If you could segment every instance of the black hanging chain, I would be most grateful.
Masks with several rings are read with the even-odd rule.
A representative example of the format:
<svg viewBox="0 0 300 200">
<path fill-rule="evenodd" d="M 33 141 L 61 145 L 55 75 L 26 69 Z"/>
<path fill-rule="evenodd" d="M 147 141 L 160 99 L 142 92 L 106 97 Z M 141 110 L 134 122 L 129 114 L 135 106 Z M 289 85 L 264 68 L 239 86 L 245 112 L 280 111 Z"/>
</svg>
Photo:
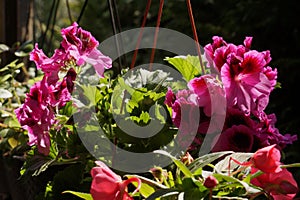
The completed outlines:
<svg viewBox="0 0 300 200">
<path fill-rule="evenodd" d="M 117 50 L 118 56 L 119 54 L 118 60 L 118 64 L 119 64 L 118 68 L 118 72 L 120 75 L 122 68 L 126 62 L 126 58 L 125 55 L 120 55 L 124 52 L 123 47 L 123 45 L 122 38 L 119 33 L 123 30 L 121 30 L 121 25 L 118 11 L 117 7 L 116 2 L 115 0 L 107 0 L 110 14 L 112 27 L 115 41 L 115 45 Z"/>
<path fill-rule="evenodd" d="M 85 1 L 82 8 L 80 12 L 80 14 L 76 22 L 79 24 L 84 12 L 86 7 L 88 3 L 88 0 L 85 0 Z"/>
<path fill-rule="evenodd" d="M 71 25 L 73 23 L 72 14 L 71 16 L 71 11 L 69 3 L 69 0 L 66 0 L 66 5 L 68 13 L 68 15 Z"/>
<path fill-rule="evenodd" d="M 53 1 L 49 14 L 49 18 L 48 16 L 47 22 L 46 29 L 42 37 L 41 43 L 41 47 L 39 48 L 43 48 L 45 41 L 47 33 L 49 29 L 50 23 L 52 17 L 56 2 L 56 0 L 53 0 Z"/>
</svg>

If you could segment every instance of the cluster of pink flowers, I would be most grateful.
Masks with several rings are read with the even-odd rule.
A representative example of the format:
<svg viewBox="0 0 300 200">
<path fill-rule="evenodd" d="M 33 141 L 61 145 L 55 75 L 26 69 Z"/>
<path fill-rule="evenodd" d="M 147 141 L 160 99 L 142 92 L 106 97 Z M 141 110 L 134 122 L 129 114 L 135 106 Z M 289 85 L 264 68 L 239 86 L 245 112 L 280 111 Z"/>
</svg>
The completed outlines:
<svg viewBox="0 0 300 200">
<path fill-rule="evenodd" d="M 259 149 L 276 143 L 281 149 L 297 140 L 297 135 L 292 135 L 288 134 L 282 135 L 275 126 L 276 120 L 275 114 L 266 114 L 265 110 L 268 104 L 271 91 L 275 88 L 277 81 L 277 70 L 270 67 L 271 56 L 269 51 L 259 52 L 255 50 L 251 50 L 252 37 L 246 37 L 243 45 L 235 45 L 224 41 L 222 37 L 214 36 L 213 43 L 205 46 L 205 56 L 208 62 L 206 67 L 211 70 L 211 74 L 202 75 L 193 79 L 188 82 L 188 89 L 178 91 L 175 95 L 170 88 L 166 95 L 165 104 L 172 108 L 172 119 L 174 124 L 179 128 L 179 132 L 182 138 L 186 138 L 190 135 L 192 131 L 197 131 L 197 135 L 190 149 L 195 149 L 201 145 L 202 139 L 206 134 L 219 133 L 215 138 L 212 145 L 212 151 L 220 151 L 231 150 L 239 152 L 254 152 Z M 225 117 L 225 121 L 220 119 Z"/>
<path fill-rule="evenodd" d="M 112 67 L 112 60 L 108 57 L 102 54 L 97 48 L 99 44 L 97 40 L 88 32 L 79 27 L 77 23 L 73 23 L 73 25 L 62 30 L 61 33 L 63 38 L 60 49 L 56 49 L 51 58 L 47 57 L 41 49 L 39 49 L 37 43 L 34 49 L 30 54 L 30 60 L 35 62 L 37 68 L 43 71 L 44 75 L 42 80 L 34 84 L 21 107 L 15 110 L 16 115 L 22 127 L 28 131 L 29 140 L 28 145 L 37 145 L 38 151 L 48 156 L 50 147 L 50 140 L 49 131 L 52 125 L 56 122 L 55 115 L 56 110 L 64 106 L 67 102 L 71 100 L 71 94 L 74 88 L 74 84 L 73 82 L 76 78 L 77 74 L 74 69 L 74 65 L 81 66 L 86 63 L 93 65 L 97 74 L 102 78 L 104 70 Z M 59 74 L 61 72 L 68 72 L 60 81 Z"/>
</svg>

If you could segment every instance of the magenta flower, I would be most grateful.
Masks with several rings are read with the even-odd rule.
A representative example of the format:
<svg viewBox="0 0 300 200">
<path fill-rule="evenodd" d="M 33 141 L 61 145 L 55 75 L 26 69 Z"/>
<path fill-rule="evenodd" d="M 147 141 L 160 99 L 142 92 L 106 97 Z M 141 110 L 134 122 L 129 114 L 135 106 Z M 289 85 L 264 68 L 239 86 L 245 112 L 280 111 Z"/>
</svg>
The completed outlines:
<svg viewBox="0 0 300 200">
<path fill-rule="evenodd" d="M 75 81 L 77 75 L 73 68 L 70 68 L 66 75 L 61 82 L 57 82 L 55 85 L 51 85 L 48 89 L 49 89 L 50 103 L 51 106 L 54 107 L 58 106 L 58 108 L 60 108 L 64 106 L 65 104 L 71 100 L 71 92 L 72 92 L 74 88 L 74 84 L 73 81 Z"/>
<path fill-rule="evenodd" d="M 62 29 L 61 32 L 63 37 L 62 46 L 76 62 L 77 65 L 82 65 L 86 63 L 93 65 L 97 74 L 101 77 L 103 77 L 104 69 L 108 69 L 112 67 L 112 61 L 109 57 L 102 54 L 97 48 L 99 44 L 97 40 L 91 35 L 91 33 L 80 28 L 75 21 L 72 26 Z"/>
<path fill-rule="evenodd" d="M 247 114 L 253 113 L 254 115 L 259 117 L 266 107 L 268 103 L 270 93 L 276 84 L 277 75 L 277 71 L 268 66 L 271 59 L 269 51 L 261 52 L 250 50 L 252 39 L 251 37 L 247 37 L 244 41 L 244 46 L 242 45 L 237 46 L 233 44 L 228 44 L 220 37 L 213 37 L 213 43 L 206 46 L 205 49 L 207 58 L 211 66 L 215 67 L 215 69 L 219 71 L 221 75 L 221 79 L 225 89 L 226 97 L 229 107 L 237 107 Z"/>
<path fill-rule="evenodd" d="M 210 175 L 205 179 L 205 180 L 203 184 L 205 187 L 210 189 L 215 187 L 217 186 L 219 182 L 218 181 L 214 176 Z"/>
<path fill-rule="evenodd" d="M 33 145 L 37 145 L 39 152 L 45 155 L 49 155 L 50 143 L 49 132 L 50 128 L 55 121 L 54 113 L 52 109 L 48 107 L 49 96 L 48 89 L 45 76 L 42 81 L 35 83 L 33 87 L 30 89 L 30 93 L 27 96 L 23 105 L 19 108 L 15 110 L 16 116 L 22 127 L 28 131 L 29 140 L 28 145 L 32 146 Z"/>
<path fill-rule="evenodd" d="M 285 148 L 287 144 L 291 144 L 298 139 L 296 133 L 295 135 L 287 134 L 281 134 L 275 125 L 277 120 L 275 114 L 273 114 L 265 115 L 267 114 L 263 115 L 261 120 L 259 123 L 256 128 L 257 130 L 257 136 L 256 134 L 257 142 L 259 147 L 263 147 L 271 145 L 276 144 L 281 148 Z"/>
<path fill-rule="evenodd" d="M 207 74 L 209 75 L 203 75 L 199 78 L 195 78 L 189 81 L 188 86 L 189 90 L 196 94 L 198 96 L 197 101 L 198 99 L 198 105 L 203 108 L 203 110 L 206 116 L 210 117 L 214 114 L 224 115 L 226 111 L 226 105 L 225 94 L 221 83 L 212 75 Z"/>
<path fill-rule="evenodd" d="M 66 53 L 61 49 L 56 49 L 55 52 L 51 58 L 48 58 L 41 49 L 38 48 L 38 44 L 35 44 L 35 48 L 33 50 L 30 54 L 30 60 L 35 62 L 37 69 L 41 69 L 48 77 L 48 84 L 54 84 L 59 80 L 58 73 L 68 59 L 68 57 Z"/>
</svg>

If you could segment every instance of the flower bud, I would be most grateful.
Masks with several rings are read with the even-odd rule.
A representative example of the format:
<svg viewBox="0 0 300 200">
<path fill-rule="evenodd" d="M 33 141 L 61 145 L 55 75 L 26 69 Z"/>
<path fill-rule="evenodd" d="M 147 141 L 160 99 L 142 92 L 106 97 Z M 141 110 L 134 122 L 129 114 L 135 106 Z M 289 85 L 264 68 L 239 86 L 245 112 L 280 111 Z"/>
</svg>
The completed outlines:
<svg viewBox="0 0 300 200">
<path fill-rule="evenodd" d="M 205 180 L 203 185 L 207 188 L 212 189 L 210 188 L 214 188 L 218 183 L 218 180 L 213 176 L 209 175 L 211 176 L 208 176 Z"/>
</svg>

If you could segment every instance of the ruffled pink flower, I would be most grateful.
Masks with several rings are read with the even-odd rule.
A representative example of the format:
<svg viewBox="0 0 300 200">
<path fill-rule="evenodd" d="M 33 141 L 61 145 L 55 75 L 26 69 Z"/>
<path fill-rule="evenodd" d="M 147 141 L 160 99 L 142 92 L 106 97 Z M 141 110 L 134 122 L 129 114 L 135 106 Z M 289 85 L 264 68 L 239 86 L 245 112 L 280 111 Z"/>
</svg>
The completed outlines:
<svg viewBox="0 0 300 200">
<path fill-rule="evenodd" d="M 65 104 L 71 100 L 71 94 L 74 88 L 74 84 L 73 81 L 75 81 L 77 75 L 74 69 L 72 68 L 70 68 L 66 75 L 61 82 L 57 82 L 55 85 L 51 85 L 48 89 L 49 89 L 50 103 L 51 106 L 54 107 L 58 106 L 60 108 L 64 106 Z"/>
<path fill-rule="evenodd" d="M 262 188 L 265 191 L 271 196 L 272 196 L 274 200 L 292 200 L 296 195 L 298 191 L 298 187 L 297 183 L 293 177 L 293 175 L 285 168 L 283 168 L 280 172 L 276 173 L 266 173 L 262 174 L 255 178 L 251 179 L 252 184 Z M 255 168 L 251 168 L 251 174 L 255 173 L 259 170 Z"/>
<path fill-rule="evenodd" d="M 102 54 L 97 48 L 99 44 L 97 40 L 92 36 L 90 32 L 84 30 L 80 27 L 78 25 L 75 21 L 72 26 L 62 29 L 61 32 L 63 37 L 62 46 L 76 62 L 77 65 L 82 65 L 88 63 L 94 66 L 96 72 L 101 78 L 103 75 L 104 69 L 108 69 L 112 67 L 112 62 L 111 58 Z"/>
<path fill-rule="evenodd" d="M 215 114 L 224 115 L 226 111 L 226 105 L 225 94 L 222 86 L 218 80 L 213 76 L 208 74 L 209 75 L 202 75 L 201 77 L 192 79 L 188 82 L 188 86 L 189 90 L 196 94 L 198 97 L 198 105 L 203 108 L 205 115 L 209 117 Z"/>
<path fill-rule="evenodd" d="M 24 129 L 28 130 L 29 141 L 28 145 L 32 146 L 33 145 L 37 145 L 39 152 L 45 155 L 49 155 L 50 145 L 50 141 L 49 132 L 50 128 L 55 121 L 54 113 L 52 109 L 48 107 L 49 95 L 48 88 L 46 83 L 46 79 L 44 76 L 43 80 L 34 84 L 21 107 L 15 110 L 15 113 L 19 122 Z"/>
<path fill-rule="evenodd" d="M 47 57 L 42 50 L 38 48 L 38 44 L 35 44 L 35 48 L 33 50 L 30 54 L 30 60 L 35 62 L 37 69 L 40 69 L 47 75 L 48 79 L 48 84 L 54 84 L 58 81 L 59 77 L 58 78 L 58 73 L 60 70 L 64 65 L 67 60 L 68 62 L 68 57 L 66 53 L 61 49 L 56 49 L 52 57 L 50 58 Z"/>
<path fill-rule="evenodd" d="M 247 114 L 253 113 L 256 117 L 260 115 L 266 107 L 269 101 L 269 96 L 271 92 L 276 84 L 277 75 L 277 71 L 268 66 L 271 59 L 269 51 L 259 52 L 254 50 L 250 50 L 252 39 L 251 37 L 247 37 L 244 41 L 244 45 L 237 46 L 233 44 L 228 44 L 220 37 L 213 37 L 213 43 L 205 46 L 205 54 L 213 67 L 220 72 L 222 82 L 224 86 L 227 100 L 230 107 L 237 107 L 242 110 Z"/>
<path fill-rule="evenodd" d="M 128 193 L 127 188 L 128 184 L 132 183 L 133 182 L 137 182 L 138 184 L 137 188 L 133 193 L 133 194 L 139 190 L 141 186 L 141 182 L 139 178 L 133 177 L 123 181 L 120 176 L 116 174 L 108 167 L 102 162 L 100 161 L 96 161 L 97 166 L 92 168 L 91 173 L 92 178 L 93 178 L 90 190 L 90 192 L 94 200 L 128 200 L 133 200 L 133 199 Z"/>
</svg>

